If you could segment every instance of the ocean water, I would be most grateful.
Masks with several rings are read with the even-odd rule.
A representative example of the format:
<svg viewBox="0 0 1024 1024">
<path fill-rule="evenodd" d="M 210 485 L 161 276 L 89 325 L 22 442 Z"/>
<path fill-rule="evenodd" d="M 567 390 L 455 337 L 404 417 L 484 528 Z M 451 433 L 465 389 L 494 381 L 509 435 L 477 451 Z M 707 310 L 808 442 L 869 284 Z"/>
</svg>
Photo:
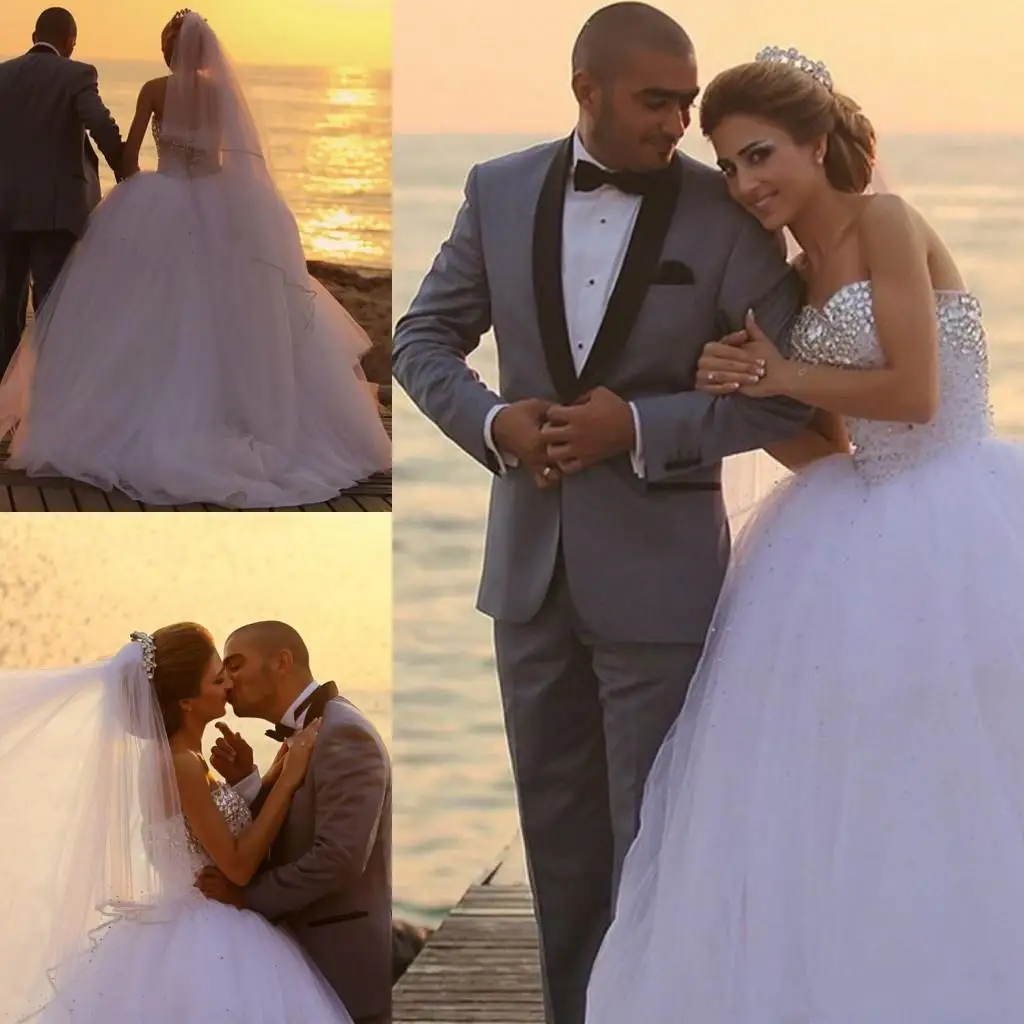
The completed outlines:
<svg viewBox="0 0 1024 1024">
<path fill-rule="evenodd" d="M 408 915 L 426 922 L 435 921 L 457 900 L 470 882 L 491 864 L 518 826 L 492 656 L 490 622 L 474 610 L 490 476 L 441 435 L 399 391 L 394 402 L 396 447 L 395 488 L 399 496 L 393 517 L 395 577 L 395 652 L 394 701 L 396 721 L 395 884 L 397 905 Z M 1000 433 L 1024 439 L 1024 138 L 908 136 L 884 139 L 883 170 L 889 187 L 919 207 L 947 240 L 968 283 L 983 304 L 991 347 L 994 404 Z M 394 140 L 394 316 L 404 312 L 459 206 L 465 174 L 474 162 L 541 140 L 506 136 L 396 136 Z M 486 380 L 497 383 L 492 341 L 486 338 L 471 362 Z M 684 147 L 698 158 L 708 159 L 709 150 L 699 140 Z"/>
<path fill-rule="evenodd" d="M 391 267 L 391 85 L 389 72 L 350 68 L 266 68 L 241 66 L 238 73 L 262 134 L 275 181 L 296 218 L 307 257 L 371 268 Z M 156 62 L 98 61 L 100 93 L 125 135 L 132 121 L 139 89 L 146 80 L 168 73 L 166 67 Z M 143 170 L 155 168 L 157 153 L 148 134 L 139 159 Z M 101 179 L 104 193 L 114 186 L 114 177 L 101 157 Z"/>
<path fill-rule="evenodd" d="M 330 680 L 371 718 L 389 744 L 393 730 L 391 691 L 391 575 L 390 516 L 308 517 L 299 512 L 248 517 L 217 513 L 200 517 L 166 516 L 117 517 L 96 515 L 0 515 L 0 549 L 4 554 L 0 579 L 0 667 L 53 667 L 85 663 L 114 654 L 135 630 L 150 632 L 175 621 L 196 621 L 207 627 L 221 645 L 232 629 L 249 622 L 277 618 L 296 627 L 308 645 L 315 677 Z M 253 744 L 259 764 L 270 764 L 277 746 L 264 736 L 265 723 L 228 719 Z M 218 735 L 210 730 L 208 747 Z"/>
</svg>

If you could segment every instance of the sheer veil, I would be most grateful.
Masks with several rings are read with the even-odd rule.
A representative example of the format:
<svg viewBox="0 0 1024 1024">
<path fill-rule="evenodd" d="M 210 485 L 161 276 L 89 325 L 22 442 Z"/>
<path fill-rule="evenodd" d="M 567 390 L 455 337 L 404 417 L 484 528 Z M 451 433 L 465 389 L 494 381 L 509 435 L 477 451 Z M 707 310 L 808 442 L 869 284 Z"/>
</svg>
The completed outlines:
<svg viewBox="0 0 1024 1024">
<path fill-rule="evenodd" d="M 161 125 L 161 135 L 199 153 L 216 152 L 232 231 L 251 261 L 249 271 L 256 275 L 259 269 L 279 276 L 289 286 L 312 295 L 296 222 L 274 183 L 259 130 L 234 67 L 220 39 L 201 16 L 190 12 L 184 16 L 173 53 Z"/>
<path fill-rule="evenodd" d="M 162 716 L 148 675 L 146 637 L 139 636 L 107 660 L 76 668 L 0 671 L 0 870 L 0 905 L 5 913 L 0 938 L 0 1020 L 5 1024 L 30 1020 L 47 1003 L 59 996 L 64 982 L 87 961 L 89 951 L 106 925 L 122 917 L 159 918 L 171 912 L 180 900 L 197 898 Z"/>
</svg>

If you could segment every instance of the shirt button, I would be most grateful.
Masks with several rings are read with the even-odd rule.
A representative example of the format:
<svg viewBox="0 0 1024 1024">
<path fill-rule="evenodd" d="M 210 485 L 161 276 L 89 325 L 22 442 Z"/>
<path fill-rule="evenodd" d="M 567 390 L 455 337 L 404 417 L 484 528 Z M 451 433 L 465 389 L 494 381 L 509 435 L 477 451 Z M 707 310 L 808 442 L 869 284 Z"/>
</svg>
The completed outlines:
<svg viewBox="0 0 1024 1024">
<path fill-rule="evenodd" d="M 601 218 L 600 221 L 601 224 L 606 224 L 607 222 L 606 218 Z"/>
<path fill-rule="evenodd" d="M 595 279 L 589 279 L 587 284 L 591 286 L 595 284 Z"/>
</svg>

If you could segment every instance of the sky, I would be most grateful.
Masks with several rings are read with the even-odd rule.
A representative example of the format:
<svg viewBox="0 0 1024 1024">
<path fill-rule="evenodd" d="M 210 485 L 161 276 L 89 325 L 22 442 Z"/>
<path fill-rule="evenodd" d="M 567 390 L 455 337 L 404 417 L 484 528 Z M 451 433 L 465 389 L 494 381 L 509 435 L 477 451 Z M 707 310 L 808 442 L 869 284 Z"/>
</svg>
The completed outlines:
<svg viewBox="0 0 1024 1024">
<path fill-rule="evenodd" d="M 299 66 L 354 66 L 372 69 L 389 69 L 391 58 L 391 0 L 195 0 L 195 9 L 210 22 L 237 63 Z M 114 58 L 160 60 L 159 43 L 161 29 L 182 3 L 171 0 L 61 0 L 75 16 L 79 28 L 76 58 L 91 61 Z M 0 0 L 0 54 L 12 55 L 27 50 L 37 15 L 49 4 L 43 0 Z"/>
<path fill-rule="evenodd" d="M 865 0 L 848 5 L 830 0 L 663 0 L 658 5 L 682 24 L 694 40 L 703 82 L 724 67 L 751 59 L 763 45 L 793 46 L 828 65 L 838 88 L 856 98 L 881 131 L 922 132 L 1024 132 L 1024 61 L 1020 57 L 1024 26 L 1024 4 L 1015 0 Z M 394 0 L 394 115 L 396 132 L 561 132 L 573 124 L 575 110 L 569 86 L 569 55 L 579 27 L 600 2 L 573 0 L 517 0 L 507 3 L 455 0 Z"/>
</svg>

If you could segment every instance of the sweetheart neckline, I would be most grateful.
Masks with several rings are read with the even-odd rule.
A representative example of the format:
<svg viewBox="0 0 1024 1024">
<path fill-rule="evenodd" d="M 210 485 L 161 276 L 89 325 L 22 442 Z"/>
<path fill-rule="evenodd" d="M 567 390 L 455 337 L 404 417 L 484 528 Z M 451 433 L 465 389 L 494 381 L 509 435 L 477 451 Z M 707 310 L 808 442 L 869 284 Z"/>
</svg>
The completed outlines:
<svg viewBox="0 0 1024 1024">
<path fill-rule="evenodd" d="M 832 303 L 848 290 L 858 286 L 871 285 L 871 279 L 860 279 L 840 285 L 819 307 L 808 302 L 804 306 L 804 310 L 809 310 L 819 315 L 827 317 L 828 310 Z M 955 296 L 962 296 L 970 298 L 976 298 L 970 290 L 963 288 L 957 289 L 933 289 L 933 293 L 936 297 Z"/>
</svg>

